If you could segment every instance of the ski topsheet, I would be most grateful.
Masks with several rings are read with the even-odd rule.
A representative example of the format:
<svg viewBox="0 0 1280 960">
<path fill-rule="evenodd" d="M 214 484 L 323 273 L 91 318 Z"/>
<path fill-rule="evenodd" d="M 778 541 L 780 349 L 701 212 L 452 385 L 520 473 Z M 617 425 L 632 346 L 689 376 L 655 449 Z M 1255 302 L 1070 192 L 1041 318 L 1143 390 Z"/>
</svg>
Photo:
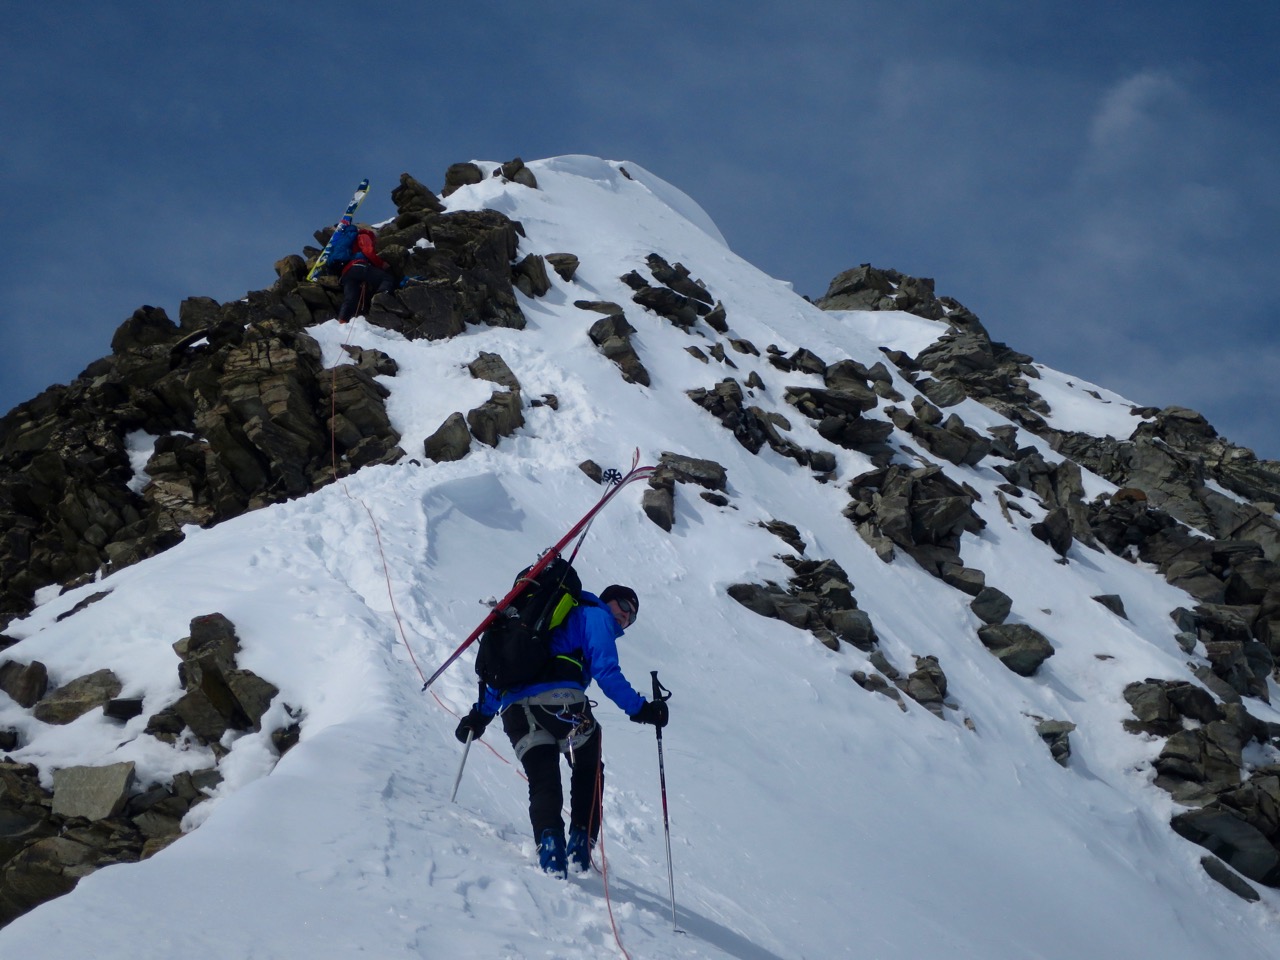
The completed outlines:
<svg viewBox="0 0 1280 960">
<path fill-rule="evenodd" d="M 656 468 L 652 466 L 637 466 L 639 456 L 638 449 L 633 459 L 631 470 L 607 490 L 590 510 L 555 544 L 543 553 L 530 569 L 494 607 L 474 630 L 425 682 L 422 689 L 427 690 L 439 677 L 527 587 L 564 549 L 575 537 L 584 532 L 594 518 L 618 493 L 621 489 L 633 481 L 649 477 Z"/>
<path fill-rule="evenodd" d="M 348 224 L 352 222 L 356 211 L 366 196 L 369 188 L 369 181 L 366 177 L 359 185 L 338 224 Z M 325 267 L 329 260 L 332 242 L 332 237 L 306 275 L 306 281 L 313 281 Z"/>
</svg>

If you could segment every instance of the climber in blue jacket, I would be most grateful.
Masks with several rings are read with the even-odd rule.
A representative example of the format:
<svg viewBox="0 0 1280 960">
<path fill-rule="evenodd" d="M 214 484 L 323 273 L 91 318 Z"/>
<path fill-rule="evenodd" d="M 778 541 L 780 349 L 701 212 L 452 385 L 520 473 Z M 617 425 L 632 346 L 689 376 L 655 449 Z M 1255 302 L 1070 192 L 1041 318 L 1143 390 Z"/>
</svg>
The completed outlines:
<svg viewBox="0 0 1280 960">
<path fill-rule="evenodd" d="M 599 834 L 603 773 L 597 724 L 585 692 L 592 680 L 634 722 L 665 726 L 669 717 L 666 702 L 648 701 L 634 690 L 620 668 L 616 642 L 638 615 L 638 597 L 630 587 L 614 584 L 597 596 L 583 590 L 579 603 L 551 636 L 552 667 L 547 680 L 500 692 L 487 686 L 483 697 L 460 722 L 455 733 L 459 741 L 480 737 L 494 716 L 502 715 L 503 727 L 525 771 L 529 786 L 530 819 L 543 870 L 563 877 L 567 873 L 566 860 L 582 872 L 591 868 L 591 853 Z M 566 846 L 559 753 L 565 753 L 571 766 L 570 827 Z"/>
</svg>

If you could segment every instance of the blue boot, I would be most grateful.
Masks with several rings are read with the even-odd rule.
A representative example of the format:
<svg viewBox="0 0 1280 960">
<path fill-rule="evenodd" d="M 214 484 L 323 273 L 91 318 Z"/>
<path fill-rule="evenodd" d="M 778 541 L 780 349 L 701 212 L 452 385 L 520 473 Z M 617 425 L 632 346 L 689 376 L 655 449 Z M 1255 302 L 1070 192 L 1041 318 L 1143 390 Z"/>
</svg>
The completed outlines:
<svg viewBox="0 0 1280 960">
<path fill-rule="evenodd" d="M 562 879 L 567 877 L 565 841 L 562 833 L 553 828 L 548 828 L 543 832 L 539 845 L 539 860 L 541 868 L 546 872 Z"/>
<path fill-rule="evenodd" d="M 567 855 L 570 866 L 574 868 L 576 872 L 584 873 L 590 871 L 592 864 L 591 856 L 592 846 L 588 833 L 585 829 L 575 826 L 571 826 L 568 838 Z"/>
</svg>

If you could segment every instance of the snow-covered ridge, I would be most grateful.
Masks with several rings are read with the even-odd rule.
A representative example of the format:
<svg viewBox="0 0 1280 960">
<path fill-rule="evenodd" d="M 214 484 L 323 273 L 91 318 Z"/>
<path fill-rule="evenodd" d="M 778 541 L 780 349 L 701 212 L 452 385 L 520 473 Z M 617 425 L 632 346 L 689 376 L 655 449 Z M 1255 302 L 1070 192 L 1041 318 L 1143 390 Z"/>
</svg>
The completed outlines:
<svg viewBox="0 0 1280 960">
<path fill-rule="evenodd" d="M 670 534 L 648 521 L 629 490 L 595 522 L 578 561 L 587 586 L 628 582 L 641 594 L 643 615 L 621 644 L 624 671 L 640 689 L 653 668 L 675 693 L 665 743 L 681 936 L 671 933 L 653 735 L 602 703 L 609 896 L 622 942 L 634 957 L 1083 957 L 1154 953 L 1167 958 L 1274 956 L 1276 892 L 1251 908 L 1206 877 L 1199 849 L 1169 831 L 1170 798 L 1149 782 L 1158 742 L 1124 732 L 1126 684 L 1149 677 L 1193 678 L 1168 611 L 1194 602 L 1148 567 L 1074 545 L 1066 563 L 1029 531 L 1046 510 L 1024 497 L 1028 517 L 1002 515 L 996 490 L 1007 481 L 986 462 L 944 471 L 978 492 L 983 533 L 964 535 L 963 558 L 1013 599 L 1013 618 L 1050 636 L 1058 650 L 1032 679 L 1012 674 L 977 641 L 969 599 L 903 558 L 884 564 L 845 519 L 849 481 L 874 467 L 866 454 L 833 446 L 782 398 L 788 385 L 822 386 L 821 377 L 768 364 L 766 346 L 874 365 L 886 345 L 914 354 L 946 331 L 946 324 L 897 313 L 824 313 L 735 255 L 695 202 L 634 164 L 570 157 L 531 162 L 538 190 L 490 177 L 447 198 L 449 210 L 495 208 L 524 225 L 519 255 L 573 252 L 582 262 L 574 279 L 520 304 L 527 330 L 471 326 L 451 340 L 413 340 L 363 321 L 312 327 L 327 365 L 351 362 L 344 345 L 381 349 L 398 363 L 386 409 L 411 458 L 187 536 L 172 550 L 45 602 L 7 632 L 21 640 L 5 657 L 43 661 L 58 682 L 109 666 L 146 708 L 122 726 L 94 712 L 65 727 L 48 727 L 0 695 L 0 726 L 18 727 L 24 744 L 11 755 L 41 769 L 133 759 L 143 783 L 209 764 L 207 750 L 161 748 L 142 732 L 147 717 L 179 694 L 173 644 L 198 614 L 223 612 L 240 632 L 242 665 L 281 688 L 261 731 L 228 738 L 222 787 L 192 815 L 194 831 L 150 860 L 94 872 L 71 893 L 0 929 L 0 955 L 169 957 L 178 941 L 189 956 L 596 957 L 616 949 L 600 877 L 558 883 L 533 868 L 523 786 L 497 725 L 471 754 L 456 806 L 447 801 L 459 755 L 452 725 L 475 695 L 467 657 L 424 696 L 419 671 L 437 664 L 484 614 L 483 605 L 599 495 L 577 464 L 625 465 L 635 447 L 650 462 L 666 451 L 715 460 L 727 469 L 727 507 L 680 486 Z M 796 525 L 810 558 L 835 559 L 848 574 L 891 662 L 909 671 L 917 656 L 937 656 L 950 682 L 944 718 L 860 689 L 849 675 L 875 666 L 849 644 L 831 651 L 806 632 L 754 614 L 725 596 L 731 583 L 787 580 L 786 545 L 758 525 L 773 519 Z M 473 409 L 493 391 L 465 370 L 481 351 L 501 354 L 529 397 L 554 393 L 558 407 L 525 405 L 523 429 L 452 464 L 424 460 L 421 445 L 451 412 Z M 835 483 L 765 448 L 754 456 L 684 392 L 755 374 L 750 402 L 789 419 L 794 442 L 835 455 Z M 653 253 L 686 267 L 726 309 L 726 336 L 699 322 L 688 334 L 634 303 L 622 278 Z M 1118 396 L 1044 368 L 1039 382 L 1057 429 L 1121 438 L 1138 423 Z M 627 384 L 585 333 L 595 316 L 573 305 L 580 300 L 621 303 L 652 385 Z M 1035 732 L 1035 717 L 1074 722 L 1071 763 L 1059 767 Z M 277 761 L 269 730 L 287 720 L 285 704 L 303 717 L 301 743 Z M 978 432 L 1008 421 L 968 399 L 950 409 Z M 731 340 L 757 346 L 706 363 L 687 351 Z M 1127 620 L 1090 599 L 1102 593 L 1123 595 Z M 897 370 L 890 373 L 907 406 L 919 392 Z M 1046 443 L 1024 432 L 1019 441 L 1058 461 Z M 66 619 L 58 619 L 95 591 L 108 595 Z M 1086 473 L 1089 496 L 1115 485 Z"/>
</svg>

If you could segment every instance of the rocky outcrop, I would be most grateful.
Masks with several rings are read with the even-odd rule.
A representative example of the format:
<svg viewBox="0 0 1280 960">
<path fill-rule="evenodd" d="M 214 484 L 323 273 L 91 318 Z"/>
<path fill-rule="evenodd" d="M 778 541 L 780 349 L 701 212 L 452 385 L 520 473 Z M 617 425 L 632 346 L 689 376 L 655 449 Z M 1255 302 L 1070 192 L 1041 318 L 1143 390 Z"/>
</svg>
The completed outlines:
<svg viewBox="0 0 1280 960">
<path fill-rule="evenodd" d="M 1043 418 L 1050 408 L 1028 383 L 1040 376 L 1029 357 L 992 340 L 977 316 L 953 298 L 935 296 L 933 279 L 912 277 L 864 264 L 837 276 L 817 305 L 826 310 L 899 310 L 948 324 L 937 340 L 914 358 L 891 350 L 888 354 L 908 379 L 936 406 L 946 408 L 966 398 L 975 399 L 1018 424 L 1040 431 L 1047 428 Z"/>
<path fill-rule="evenodd" d="M 1191 611 L 1175 612 L 1181 626 L 1203 640 L 1212 669 L 1240 695 L 1267 698 L 1265 680 L 1280 655 L 1280 565 L 1266 557 L 1264 547 L 1253 539 L 1209 539 L 1199 536 L 1136 491 L 1088 504 L 1089 521 L 1098 541 L 1117 554 L 1154 565 L 1169 582 L 1184 589 L 1202 602 Z M 1249 669 L 1234 669 L 1229 663 L 1244 660 Z"/>
<path fill-rule="evenodd" d="M 483 182 L 484 178 L 483 172 L 479 166 L 471 162 L 453 164 L 446 170 L 441 195 L 447 197 L 462 187 Z"/>
<path fill-rule="evenodd" d="M 893 390 L 891 378 L 881 364 L 869 369 L 849 359 L 828 366 L 811 353 L 798 351 L 785 361 L 792 369 L 806 369 L 810 372 L 821 372 L 826 388 L 798 385 L 785 388 L 784 399 L 812 421 L 824 439 L 841 447 L 865 454 L 877 465 L 887 465 L 896 454 L 887 441 L 893 430 L 893 424 L 863 416 L 876 408 L 882 396 L 901 396 Z M 770 358 L 776 367 L 778 354 Z"/>
<path fill-rule="evenodd" d="M 1055 449 L 1121 487 L 1140 490 L 1147 504 L 1188 525 L 1218 539 L 1246 540 L 1259 546 L 1261 559 L 1280 563 L 1280 526 L 1275 517 L 1275 504 L 1280 502 L 1280 465 L 1257 461 L 1251 451 L 1236 448 L 1220 438 L 1198 413 L 1175 407 L 1160 411 L 1143 410 L 1154 418 L 1139 425 L 1130 439 L 1095 438 L 1080 434 L 1056 433 L 1049 435 Z M 1238 500 L 1211 487 L 1211 483 L 1237 494 Z"/>
<path fill-rule="evenodd" d="M 448 462 L 461 459 L 470 452 L 472 439 L 464 415 L 460 412 L 453 412 L 436 431 L 424 440 L 424 455 L 435 462 Z"/>
<path fill-rule="evenodd" d="M 175 703 L 149 718 L 145 732 L 172 744 L 187 729 L 200 742 L 211 746 L 217 755 L 222 749 L 221 742 L 228 730 L 242 732 L 260 729 L 262 717 L 278 691 L 276 687 L 249 671 L 238 668 L 236 660 L 240 645 L 234 626 L 220 613 L 192 619 L 190 636 L 173 644 L 180 659 L 178 674 L 184 693 Z"/>
<path fill-rule="evenodd" d="M 1185 810 L 1172 817 L 1172 827 L 1182 836 L 1205 847 L 1243 875 L 1268 886 L 1280 886 L 1280 764 L 1244 765 L 1244 748 L 1254 741 L 1272 748 L 1280 739 L 1280 727 L 1256 720 L 1237 698 L 1220 701 L 1211 690 L 1189 682 L 1150 679 L 1128 685 L 1123 693 L 1135 716 L 1124 724 L 1131 732 L 1168 738 L 1153 765 L 1156 785 L 1166 790 Z"/>
<path fill-rule="evenodd" d="M 1076 729 L 1076 724 L 1066 721 L 1043 719 L 1037 721 L 1035 728 L 1037 734 L 1046 744 L 1054 760 L 1064 767 L 1068 766 L 1071 755 L 1070 738 L 1070 733 Z"/>
<path fill-rule="evenodd" d="M 0 927 L 44 902 L 70 891 L 83 877 L 106 865 L 141 860 L 164 848 L 181 834 L 181 820 L 193 806 L 205 800 L 221 778 L 215 770 L 179 773 L 170 784 L 155 784 L 140 790 L 132 761 L 93 767 L 69 767 L 54 771 L 52 792 L 42 788 L 36 767 L 0 758 Z"/>
<path fill-rule="evenodd" d="M 111 670 L 103 669 L 74 679 L 48 693 L 35 704 L 32 710 L 33 716 L 42 722 L 55 725 L 66 725 L 94 709 L 103 707 L 122 691 L 122 683 Z"/>
<path fill-rule="evenodd" d="M 932 454 L 956 465 L 972 466 L 980 462 L 992 449 L 992 441 L 968 427 L 958 415 L 954 414 L 944 417 L 938 408 L 918 395 L 912 402 L 913 412 L 909 413 L 897 407 L 888 407 L 885 412 L 895 426 L 914 437 Z"/>
<path fill-rule="evenodd" d="M 767 445 L 776 452 L 799 463 L 827 472 L 834 469 L 834 462 L 827 456 L 814 465 L 814 452 L 802 447 L 783 435 L 792 429 L 786 417 L 755 404 L 748 404 L 746 393 L 741 385 L 733 378 L 726 378 L 710 388 L 697 388 L 687 391 L 686 395 L 697 405 L 713 415 L 734 437 L 741 445 L 754 454 Z"/>
<path fill-rule="evenodd" d="M 652 521 L 666 531 L 670 531 L 675 523 L 675 491 L 677 483 L 693 484 L 704 488 L 703 497 L 723 505 L 729 502 L 723 494 L 727 485 L 727 475 L 723 466 L 714 461 L 663 451 L 656 469 L 649 477 L 648 486 L 642 497 L 642 509 Z"/>
<path fill-rule="evenodd" d="M 878 672 L 854 671 L 851 677 L 863 688 L 889 697 L 900 703 L 902 692 L 940 718 L 945 717 L 944 706 L 955 706 L 946 700 L 948 681 L 935 655 L 915 656 L 915 669 L 905 676 L 887 660 L 879 645 L 879 639 L 870 615 L 858 607 L 850 578 L 835 560 L 812 560 L 792 555 L 777 555 L 793 572 L 785 586 L 772 581 L 732 584 L 726 591 L 731 598 L 754 613 L 807 631 L 833 651 L 843 642 L 870 655 L 870 660 Z M 795 526 L 775 519 L 761 524 L 802 555 L 805 547 Z"/>
<path fill-rule="evenodd" d="M 1041 633 L 1029 625 L 1016 623 L 1007 624 L 987 624 L 977 630 L 979 639 L 1009 669 L 1022 676 L 1034 676 L 1044 661 L 1055 654 L 1055 648 Z"/>
<path fill-rule="evenodd" d="M 621 312 L 607 315 L 591 325 L 587 333 L 602 355 L 614 362 L 627 382 L 646 386 L 650 385 L 649 373 L 641 361 L 629 339 L 637 332 Z"/>
<path fill-rule="evenodd" d="M 816 305 L 825 310 L 898 310 L 935 320 L 943 318 L 954 301 L 940 300 L 936 297 L 934 279 L 907 276 L 895 270 L 879 269 L 866 263 L 838 275 L 832 280 L 825 295 L 816 301 Z"/>
<path fill-rule="evenodd" d="M 701 282 L 693 280 L 688 269 L 679 263 L 672 265 L 656 254 L 650 254 L 645 260 L 652 276 L 661 286 L 655 287 L 637 271 L 632 271 L 619 279 L 634 291 L 632 301 L 664 318 L 679 329 L 689 331 L 701 316 L 710 320 L 713 310 L 718 311 L 717 327 L 724 326 L 723 307 L 717 304 Z"/>
<path fill-rule="evenodd" d="M 1034 493 L 1046 510 L 1043 519 L 1032 525 L 1031 532 L 1065 558 L 1072 543 L 1077 540 L 1089 547 L 1096 547 L 1096 542 L 1088 507 L 1084 502 L 1083 480 L 1079 465 L 1069 459 L 1052 464 L 1033 448 L 1025 447 L 1012 452 L 1012 463 L 995 465 L 995 469 L 1010 482 L 1005 492 L 1020 496 L 1020 489 Z"/>
<path fill-rule="evenodd" d="M 0 758 L 0 925 L 73 888 L 81 878 L 108 864 L 142 860 L 180 837 L 183 819 L 191 807 L 205 800 L 222 779 L 216 768 L 180 773 L 167 783 L 139 783 L 133 761 L 71 766 L 52 770 L 52 791 L 43 788 L 37 767 Z M 182 696 L 147 720 L 143 734 L 186 750 L 192 741 L 208 745 L 217 759 L 228 753 L 228 736 L 258 730 L 277 691 L 273 684 L 238 666 L 239 639 L 229 619 L 217 613 L 192 619 L 189 636 L 175 643 Z M 98 670 L 62 685 L 33 704 L 32 715 L 48 723 L 67 723 L 101 705 L 105 716 L 124 722 L 141 713 L 141 699 L 115 700 L 123 685 L 110 670 Z M 286 709 L 290 722 L 271 734 L 271 742 L 280 753 L 298 741 L 300 720 Z"/>
<path fill-rule="evenodd" d="M 521 394 L 518 390 L 504 390 L 494 392 L 487 401 L 467 413 L 466 420 L 472 436 L 480 442 L 492 447 L 496 447 L 500 438 L 511 435 L 524 424 Z"/>
<path fill-rule="evenodd" d="M 869 616 L 858 607 L 853 595 L 853 587 L 845 571 L 834 560 L 808 560 L 783 554 L 780 559 L 794 571 L 785 587 L 770 581 L 763 584 L 742 583 L 731 585 L 727 591 L 730 597 L 757 614 L 779 620 L 810 632 L 829 648 L 837 650 L 841 640 L 867 652 L 875 647 L 878 639 Z"/>
<path fill-rule="evenodd" d="M 976 533 L 985 528 L 985 523 L 972 508 L 978 498 L 976 492 L 953 482 L 937 464 L 913 469 L 896 464 L 856 477 L 848 487 L 853 499 L 844 512 L 867 543 L 888 563 L 895 558 L 897 549 L 901 549 L 930 574 L 976 598 L 985 586 L 985 576 L 981 571 L 965 566 L 959 552 L 961 535 L 966 531 Z"/>
</svg>

